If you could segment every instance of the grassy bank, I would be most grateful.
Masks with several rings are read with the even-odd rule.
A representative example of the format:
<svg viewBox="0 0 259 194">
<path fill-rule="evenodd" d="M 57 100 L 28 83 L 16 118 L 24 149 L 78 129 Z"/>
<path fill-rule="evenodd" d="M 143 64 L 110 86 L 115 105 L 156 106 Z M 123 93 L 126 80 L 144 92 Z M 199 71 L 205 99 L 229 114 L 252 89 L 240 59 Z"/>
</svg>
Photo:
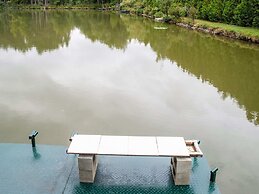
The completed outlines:
<svg viewBox="0 0 259 194">
<path fill-rule="evenodd" d="M 245 27 L 238 26 L 215 22 L 206 21 L 197 19 L 194 20 L 194 22 L 189 18 L 183 17 L 177 24 L 184 27 L 191 28 L 191 29 L 205 32 L 216 35 L 226 36 L 232 38 L 238 39 L 255 43 L 259 44 L 259 28 Z"/>
<path fill-rule="evenodd" d="M 203 26 L 207 28 L 218 28 L 232 32 L 238 33 L 247 36 L 255 37 L 259 38 L 259 30 L 258 28 L 246 27 L 242 27 L 233 25 L 223 24 L 225 23 L 212 22 L 201 20 L 196 19 L 194 23 L 194 24 L 199 26 Z M 191 20 L 188 19 L 190 18 L 183 18 L 182 21 L 186 23 Z"/>
</svg>

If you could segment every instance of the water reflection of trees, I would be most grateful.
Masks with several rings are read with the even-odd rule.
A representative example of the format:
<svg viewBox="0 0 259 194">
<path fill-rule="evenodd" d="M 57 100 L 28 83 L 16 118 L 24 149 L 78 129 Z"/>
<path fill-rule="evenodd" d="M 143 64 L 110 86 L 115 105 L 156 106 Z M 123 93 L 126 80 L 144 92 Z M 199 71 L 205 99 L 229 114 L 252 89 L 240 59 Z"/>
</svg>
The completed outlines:
<svg viewBox="0 0 259 194">
<path fill-rule="evenodd" d="M 176 62 L 180 68 L 194 75 L 203 81 L 207 81 L 214 85 L 222 95 L 222 98 L 229 96 L 237 101 L 241 108 L 245 107 L 248 120 L 257 125 L 259 124 L 259 100 L 259 87 L 257 87 L 259 80 L 259 68 L 258 64 L 259 58 L 258 52 L 259 48 L 255 46 L 251 48 L 247 45 L 235 44 L 230 41 L 222 39 L 218 40 L 210 36 L 206 36 L 196 32 L 190 32 L 181 28 L 172 27 L 165 31 L 157 31 L 153 29 L 154 23 L 135 19 L 133 23 L 130 18 L 125 18 L 125 22 L 130 30 L 130 38 L 136 38 L 142 42 L 149 43 L 159 58 L 166 58 Z"/>
<path fill-rule="evenodd" d="M 85 12 L 74 12 L 74 22 L 76 27 L 79 28 L 82 33 L 86 35 L 86 37 L 92 40 L 93 41 L 100 41 L 100 42 L 105 44 L 112 48 L 116 48 L 121 49 L 125 48 L 127 44 L 128 34 L 127 29 L 125 25 L 118 15 L 114 14 L 94 12 L 92 12 L 91 11 L 86 14 Z"/>
<path fill-rule="evenodd" d="M 176 61 L 180 67 L 204 81 L 208 81 L 217 88 L 219 92 L 223 93 L 222 97 L 230 96 L 236 100 L 241 107 L 245 106 L 248 120 L 257 125 L 259 124 L 259 118 L 256 118 L 255 113 L 259 111 L 259 103 L 257 99 L 259 98 L 259 89 L 256 84 L 259 83 L 259 68 L 258 63 L 259 59 L 258 50 L 253 50 L 237 47 L 230 44 L 226 44 L 220 41 L 216 41 L 213 39 L 202 36 L 196 33 L 189 33 L 183 30 L 179 30 L 177 39 L 172 40 L 169 32 L 166 39 L 160 40 L 151 46 L 155 51 L 162 56 Z M 161 43 L 165 43 L 163 45 L 170 44 L 162 48 Z"/>
<path fill-rule="evenodd" d="M 26 11 L 21 12 L 11 13 L 8 12 L 0 14 L 0 31 L 1 35 L 0 42 L 0 46 L 3 48 L 14 48 L 20 51 L 25 52 L 34 47 L 36 48 L 39 53 L 46 51 L 57 49 L 60 46 L 68 45 L 70 32 L 73 26 L 70 23 L 70 14 L 63 14 L 60 12 L 46 12 L 36 11 L 32 12 Z"/>
<path fill-rule="evenodd" d="M 2 37 L 0 40 L 0 46 L 3 48 L 15 48 L 23 52 L 27 51 L 33 47 L 35 47 L 39 53 L 56 49 L 61 46 L 68 45 L 71 30 L 76 27 L 80 29 L 80 31 L 93 41 L 99 41 L 111 47 L 122 49 L 127 45 L 127 40 L 128 36 L 126 27 L 125 25 L 116 14 L 94 12 L 70 11 L 23 11 L 21 12 L 7 12 L 0 14 L 0 32 Z"/>
<path fill-rule="evenodd" d="M 259 89 L 257 85 L 259 82 L 259 71 L 258 62 L 259 60 L 258 49 L 242 47 L 228 41 L 219 41 L 207 36 L 194 32 L 188 32 L 187 30 L 171 26 L 168 30 L 162 31 L 153 30 L 154 25 L 159 25 L 142 18 L 135 19 L 127 16 L 120 16 L 113 14 L 96 12 L 66 11 L 58 11 L 38 12 L 29 12 L 5 13 L 0 14 L 0 47 L 5 48 L 14 48 L 24 52 L 35 47 L 39 53 L 50 50 L 57 49 L 58 47 L 68 45 L 70 38 L 70 33 L 73 28 L 78 28 L 85 36 L 93 41 L 98 41 L 107 45 L 112 48 L 124 49 L 127 45 L 128 40 L 135 39 L 150 45 L 157 54 L 158 59 L 165 58 L 175 61 L 184 70 L 200 78 L 204 81 L 208 81 L 215 86 L 222 95 L 222 98 L 229 96 L 233 98 L 238 102 L 240 106 L 246 109 L 248 120 L 257 125 L 259 124 L 258 111 L 259 113 Z"/>
</svg>

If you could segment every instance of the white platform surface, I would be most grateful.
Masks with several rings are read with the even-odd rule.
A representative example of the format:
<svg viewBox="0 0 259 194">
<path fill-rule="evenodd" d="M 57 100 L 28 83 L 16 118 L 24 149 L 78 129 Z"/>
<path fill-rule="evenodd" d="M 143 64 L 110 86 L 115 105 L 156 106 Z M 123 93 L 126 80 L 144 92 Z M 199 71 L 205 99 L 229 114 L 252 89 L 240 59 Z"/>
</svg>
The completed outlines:
<svg viewBox="0 0 259 194">
<path fill-rule="evenodd" d="M 88 154 L 111 155 L 115 155 L 138 156 L 171 156 L 188 157 L 190 156 L 183 137 L 168 137 L 134 136 L 112 136 L 90 135 L 75 135 L 72 139 L 72 141 L 67 151 L 68 154 Z"/>
<path fill-rule="evenodd" d="M 98 154 L 99 147 L 101 136 L 102 135 L 74 135 L 72 139 L 72 141 L 67 151 L 67 153 L 76 154 Z"/>
<path fill-rule="evenodd" d="M 156 141 L 156 137 L 149 137 L 133 136 L 129 136 L 129 141 L 128 154 L 126 155 L 130 155 L 151 156 L 156 156 L 158 155 L 158 151 Z"/>
<path fill-rule="evenodd" d="M 157 137 L 158 152 L 159 156 L 169 156 L 173 154 L 179 156 L 183 156 L 189 155 L 189 152 L 187 148 L 183 137 Z"/>
<path fill-rule="evenodd" d="M 123 155 L 128 152 L 128 136 L 102 136 L 101 139 L 101 141 L 98 153 L 100 154 L 115 155 Z"/>
</svg>

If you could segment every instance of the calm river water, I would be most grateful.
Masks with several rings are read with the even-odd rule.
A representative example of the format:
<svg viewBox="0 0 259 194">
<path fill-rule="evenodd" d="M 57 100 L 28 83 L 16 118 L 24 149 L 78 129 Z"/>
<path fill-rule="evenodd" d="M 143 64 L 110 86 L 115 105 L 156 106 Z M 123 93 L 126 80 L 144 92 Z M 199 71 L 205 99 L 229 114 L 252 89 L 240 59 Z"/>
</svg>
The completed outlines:
<svg viewBox="0 0 259 194">
<path fill-rule="evenodd" d="M 68 145 L 68 139 L 73 131 L 88 134 L 182 136 L 188 139 L 200 139 L 202 149 L 211 166 L 219 167 L 218 182 L 222 193 L 247 194 L 258 193 L 259 172 L 259 152 L 258 148 L 259 128 L 259 52 L 258 46 L 203 34 L 169 25 L 167 30 L 157 30 L 153 28 L 166 24 L 155 23 L 146 19 L 130 16 L 98 12 L 69 11 L 25 12 L 5 12 L 0 14 L 0 142 L 29 143 L 28 134 L 34 129 L 39 130 L 38 143 Z"/>
</svg>

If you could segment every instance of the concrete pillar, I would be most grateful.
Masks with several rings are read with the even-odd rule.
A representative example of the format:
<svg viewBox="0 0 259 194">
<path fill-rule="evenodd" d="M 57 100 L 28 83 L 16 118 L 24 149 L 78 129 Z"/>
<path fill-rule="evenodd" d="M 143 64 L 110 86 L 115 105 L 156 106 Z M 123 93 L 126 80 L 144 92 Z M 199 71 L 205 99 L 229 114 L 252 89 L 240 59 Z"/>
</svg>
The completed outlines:
<svg viewBox="0 0 259 194">
<path fill-rule="evenodd" d="M 190 177 L 192 165 L 192 159 L 189 157 L 172 157 L 171 160 L 171 166 L 172 174 L 175 185 L 189 185 L 190 183 Z"/>
<path fill-rule="evenodd" d="M 78 157 L 78 162 L 79 174 L 80 182 L 91 183 L 95 182 L 94 181 L 95 176 L 98 163 L 96 155 L 88 155 L 80 154 Z"/>
</svg>

